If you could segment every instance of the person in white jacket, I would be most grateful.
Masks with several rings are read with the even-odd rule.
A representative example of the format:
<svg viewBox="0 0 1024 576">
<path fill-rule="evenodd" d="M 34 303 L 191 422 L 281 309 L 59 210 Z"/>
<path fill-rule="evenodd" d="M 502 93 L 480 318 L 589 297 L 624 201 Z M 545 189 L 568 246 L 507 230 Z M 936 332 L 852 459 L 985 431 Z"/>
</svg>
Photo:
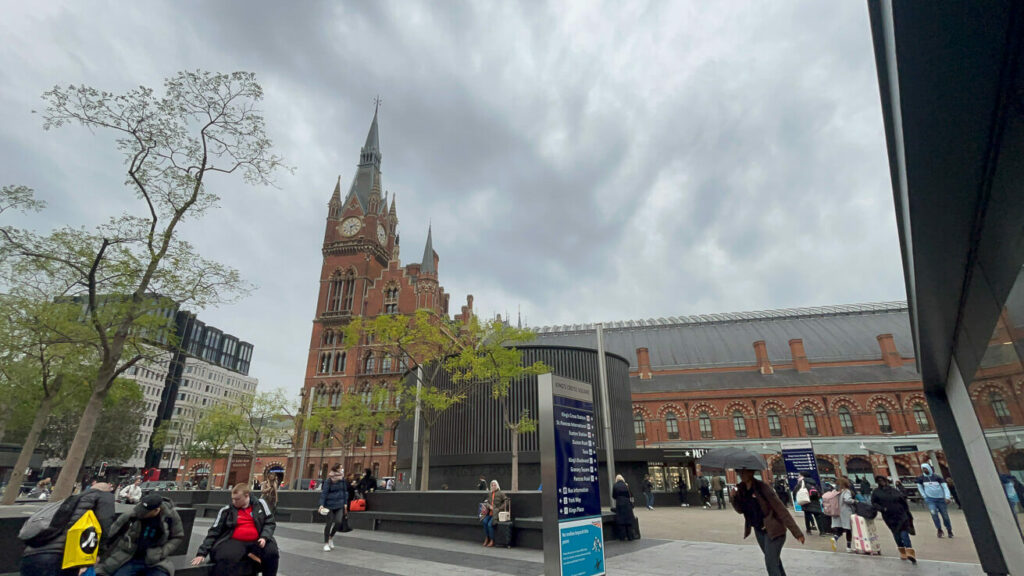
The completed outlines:
<svg viewBox="0 0 1024 576">
<path fill-rule="evenodd" d="M 137 478 L 134 483 L 126 486 L 119 492 L 119 497 L 123 499 L 126 503 L 135 504 L 139 503 L 142 497 L 141 478 Z"/>
</svg>

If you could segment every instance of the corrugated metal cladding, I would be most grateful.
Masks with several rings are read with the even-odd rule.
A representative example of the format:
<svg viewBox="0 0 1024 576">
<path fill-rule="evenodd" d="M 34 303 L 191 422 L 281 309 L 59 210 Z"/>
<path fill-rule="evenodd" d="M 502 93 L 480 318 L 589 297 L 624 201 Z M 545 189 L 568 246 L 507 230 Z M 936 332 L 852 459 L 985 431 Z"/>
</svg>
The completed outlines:
<svg viewBox="0 0 1024 576">
<path fill-rule="evenodd" d="M 431 456 L 499 453 L 506 454 L 511 452 L 510 434 L 504 427 L 501 404 L 490 395 L 490 386 L 481 386 L 460 404 L 443 413 L 431 431 Z M 540 361 L 551 367 L 556 375 L 593 384 L 598 423 L 601 419 L 598 385 L 599 379 L 596 350 L 580 348 L 539 346 L 520 346 L 525 365 Z M 625 359 L 606 352 L 606 367 L 609 385 L 609 400 L 612 406 L 612 421 L 613 441 L 616 449 L 633 448 L 631 409 L 631 395 L 629 385 L 629 366 Z M 514 416 L 526 410 L 535 419 L 538 412 L 538 393 L 536 376 L 513 383 L 508 401 L 512 402 L 509 413 Z M 411 457 L 412 426 L 410 421 L 403 421 L 399 431 L 399 460 Z M 520 453 L 534 452 L 538 450 L 539 438 L 537 432 L 521 435 L 520 442 Z M 451 387 L 450 374 L 439 375 L 437 384 L 441 389 Z M 603 437 L 598 441 L 603 448 Z"/>
</svg>

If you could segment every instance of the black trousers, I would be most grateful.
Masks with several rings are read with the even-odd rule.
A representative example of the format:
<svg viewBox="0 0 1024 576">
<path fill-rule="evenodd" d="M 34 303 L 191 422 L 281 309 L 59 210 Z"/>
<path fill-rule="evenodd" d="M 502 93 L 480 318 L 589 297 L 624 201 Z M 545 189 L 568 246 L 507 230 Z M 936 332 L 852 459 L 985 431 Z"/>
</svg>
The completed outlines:
<svg viewBox="0 0 1024 576">
<path fill-rule="evenodd" d="M 211 556 L 214 563 L 211 572 L 214 576 L 234 576 L 240 573 L 248 573 L 247 564 L 253 562 L 247 555 L 252 553 L 261 559 L 261 571 L 264 576 L 277 576 L 280 557 L 278 547 L 273 539 L 268 540 L 265 547 L 260 548 L 258 542 L 244 542 L 232 539 L 228 539 L 213 550 Z"/>
<path fill-rule="evenodd" d="M 22 557 L 20 565 L 20 576 L 77 576 L 80 568 L 61 569 L 63 558 L 63 553 L 45 553 L 26 556 Z"/>
<path fill-rule="evenodd" d="M 325 544 L 329 542 L 341 527 L 345 514 L 344 508 L 330 510 L 326 516 L 324 532 L 324 542 Z"/>
</svg>

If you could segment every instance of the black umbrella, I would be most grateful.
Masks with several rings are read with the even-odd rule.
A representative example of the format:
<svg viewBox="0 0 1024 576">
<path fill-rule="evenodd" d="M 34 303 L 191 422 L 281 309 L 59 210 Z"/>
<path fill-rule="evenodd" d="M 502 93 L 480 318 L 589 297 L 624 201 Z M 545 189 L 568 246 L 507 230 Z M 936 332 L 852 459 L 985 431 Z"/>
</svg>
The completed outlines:
<svg viewBox="0 0 1024 576">
<path fill-rule="evenodd" d="M 702 467 L 724 469 L 732 469 L 739 470 L 743 469 L 754 470 L 764 470 L 768 468 L 762 456 L 740 448 L 734 448 L 729 447 L 712 450 L 699 459 Z"/>
</svg>

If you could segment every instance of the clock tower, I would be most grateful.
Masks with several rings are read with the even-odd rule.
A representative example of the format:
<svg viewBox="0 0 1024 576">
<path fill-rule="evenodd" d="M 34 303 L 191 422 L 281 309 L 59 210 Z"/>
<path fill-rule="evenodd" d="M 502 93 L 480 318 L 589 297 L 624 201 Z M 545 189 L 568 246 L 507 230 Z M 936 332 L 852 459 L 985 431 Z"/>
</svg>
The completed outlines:
<svg viewBox="0 0 1024 576">
<path fill-rule="evenodd" d="M 338 407 L 344 394 L 363 394 L 380 386 L 389 387 L 399 381 L 404 370 L 404 358 L 395 358 L 368 342 L 346 350 L 342 346 L 342 330 L 355 317 L 371 318 L 383 314 L 410 314 L 423 307 L 448 316 L 449 296 L 438 282 L 439 257 L 433 249 L 432 230 L 428 232 L 422 261 L 403 266 L 399 259 L 398 217 L 395 197 L 383 189 L 381 169 L 382 156 L 378 128 L 379 104 L 376 109 L 349 188 L 343 198 L 340 176 L 329 200 L 322 250 L 323 258 L 302 396 L 303 415 L 319 408 Z M 393 475 L 397 454 L 396 423 L 361 437 L 354 449 L 342 448 L 339 442 L 321 438 L 317 433 L 299 430 L 298 443 L 287 473 L 289 478 L 321 478 L 333 463 L 343 463 L 347 471 L 358 473 L 369 467 L 377 477 Z"/>
</svg>

